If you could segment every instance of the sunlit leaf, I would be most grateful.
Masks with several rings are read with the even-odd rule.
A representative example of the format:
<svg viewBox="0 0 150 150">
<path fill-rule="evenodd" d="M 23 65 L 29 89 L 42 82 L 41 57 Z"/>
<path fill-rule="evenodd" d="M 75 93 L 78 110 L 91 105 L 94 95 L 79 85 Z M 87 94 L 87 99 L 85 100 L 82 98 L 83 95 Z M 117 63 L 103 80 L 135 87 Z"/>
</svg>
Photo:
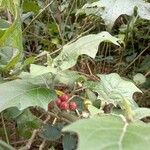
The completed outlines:
<svg viewBox="0 0 150 150">
<path fill-rule="evenodd" d="M 12 81 L 0 84 L 0 112 L 8 108 L 13 107 L 18 107 L 18 109 L 22 110 L 31 106 L 37 106 L 41 107 L 46 110 L 47 110 L 47 106 L 49 102 L 56 98 L 55 92 L 44 87 L 32 84 L 26 80 L 15 80 L 13 81 Z"/>
<path fill-rule="evenodd" d="M 120 0 L 100 0 L 91 4 L 86 4 L 82 9 L 85 13 L 90 14 L 94 14 L 100 16 L 104 19 L 106 25 L 111 29 L 114 23 L 118 17 L 125 14 L 131 16 L 132 16 L 134 12 L 134 8 L 137 7 L 137 10 L 138 14 L 141 18 L 150 20 L 150 3 L 148 3 L 143 0 L 124 0 L 126 1 Z"/>
<path fill-rule="evenodd" d="M 149 124 L 144 124 L 146 123 L 140 122 L 132 123 L 128 124 L 123 121 L 121 117 L 113 116 L 109 115 L 107 116 L 103 115 L 105 116 L 93 117 L 94 118 L 80 120 L 64 128 L 63 131 L 71 132 L 75 132 L 78 134 L 79 138 L 78 146 L 77 150 L 90 150 L 94 148 L 94 150 L 135 150 L 139 149 L 141 150 L 145 150 L 145 146 L 148 147 L 150 146 L 150 128 Z"/>
<path fill-rule="evenodd" d="M 110 102 L 114 104 L 117 104 L 125 99 L 129 101 L 130 101 L 130 103 L 135 105 L 135 103 L 132 97 L 133 97 L 134 92 L 143 92 L 135 86 L 134 83 L 128 80 L 126 80 L 122 78 L 116 73 L 110 73 L 112 74 L 104 75 L 105 74 L 98 75 L 100 78 L 100 82 L 92 83 L 85 85 L 86 86 L 99 94 L 99 96 L 98 96 L 101 100 Z"/>
<path fill-rule="evenodd" d="M 79 56 L 84 54 L 89 56 L 94 59 L 97 53 L 98 49 L 100 43 L 106 41 L 110 42 L 119 46 L 119 45 L 118 41 L 120 40 L 112 36 L 107 32 L 102 32 L 98 34 L 91 34 L 80 38 L 74 42 L 70 44 L 66 44 L 63 48 L 62 52 L 57 56 L 54 60 L 53 66 L 58 66 L 61 70 L 65 70 L 74 66 L 76 63 Z"/>
</svg>

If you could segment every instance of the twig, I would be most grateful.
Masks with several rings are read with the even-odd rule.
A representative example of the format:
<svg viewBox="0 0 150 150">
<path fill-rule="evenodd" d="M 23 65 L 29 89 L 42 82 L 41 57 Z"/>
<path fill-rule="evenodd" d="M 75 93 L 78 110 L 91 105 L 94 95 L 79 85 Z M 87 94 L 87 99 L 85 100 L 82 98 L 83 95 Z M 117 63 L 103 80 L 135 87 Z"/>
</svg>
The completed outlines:
<svg viewBox="0 0 150 150">
<path fill-rule="evenodd" d="M 25 146 L 19 149 L 20 150 L 29 150 L 30 149 L 33 142 L 37 134 L 40 130 L 41 129 L 35 129 L 32 134 L 31 138 L 30 138 Z M 50 116 L 49 114 L 43 123 L 45 124 L 49 121 L 50 117 Z"/>
<path fill-rule="evenodd" d="M 45 146 L 46 142 L 46 140 L 43 140 L 40 146 L 39 145 L 39 150 L 43 150 Z"/>
<path fill-rule="evenodd" d="M 150 71 L 148 71 L 145 75 L 145 77 L 149 76 L 150 75 Z"/>
<path fill-rule="evenodd" d="M 66 26 L 70 15 L 74 6 L 74 4 L 76 0 L 73 0 L 72 5 L 71 3 L 71 7 L 68 13 L 67 12 L 67 16 L 64 24 L 64 28 L 63 32 L 65 33 L 65 28 Z"/>
<path fill-rule="evenodd" d="M 150 48 L 150 42 L 147 47 L 134 59 L 125 69 L 124 71 L 126 71 L 131 65 L 135 63 L 135 61 L 139 59 L 139 58 L 144 52 Z"/>
<path fill-rule="evenodd" d="M 93 77 L 93 74 L 90 67 L 88 61 L 86 64 L 89 72 L 91 76 L 92 75 Z"/>
<path fill-rule="evenodd" d="M 64 46 L 65 42 L 63 35 L 61 31 L 61 29 L 55 18 L 51 9 L 50 7 L 49 11 L 50 9 L 51 16 L 54 21 L 54 22 L 56 25 L 59 32 L 59 35 L 62 41 L 62 43 Z"/>
<path fill-rule="evenodd" d="M 10 13 L 8 9 L 7 10 L 7 15 L 9 23 L 12 23 L 12 18 Z"/>
<path fill-rule="evenodd" d="M 43 150 L 43 149 L 45 146 L 46 140 L 44 139 L 39 147 L 39 150 Z M 49 114 L 46 119 L 43 123 L 46 124 L 50 119 L 51 118 Z"/>
<path fill-rule="evenodd" d="M 33 142 L 36 136 L 39 131 L 39 129 L 35 129 L 32 134 L 31 138 L 30 138 L 25 146 L 19 149 L 20 150 L 29 150 L 30 149 Z"/>
<path fill-rule="evenodd" d="M 23 34 L 27 29 L 34 21 L 35 20 L 40 16 L 43 12 L 44 11 L 55 1 L 53 0 L 43 8 L 31 21 L 23 31 Z"/>
<path fill-rule="evenodd" d="M 1 113 L 1 117 L 4 130 L 6 141 L 9 145 L 9 140 L 6 128 L 5 122 L 3 117 L 3 113 Z"/>
</svg>

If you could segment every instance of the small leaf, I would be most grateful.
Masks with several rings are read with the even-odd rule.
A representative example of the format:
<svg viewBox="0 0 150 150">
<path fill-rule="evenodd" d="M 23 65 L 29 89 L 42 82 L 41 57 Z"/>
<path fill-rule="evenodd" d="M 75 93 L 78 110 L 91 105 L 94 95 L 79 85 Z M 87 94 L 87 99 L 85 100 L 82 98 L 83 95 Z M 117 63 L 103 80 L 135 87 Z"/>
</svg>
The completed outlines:
<svg viewBox="0 0 150 150">
<path fill-rule="evenodd" d="M 63 125 L 61 124 L 49 125 L 51 124 L 48 124 L 44 125 L 44 126 L 40 134 L 40 138 L 41 137 L 47 140 L 52 141 L 58 140 L 61 136 L 61 130 L 63 127 Z"/>
<path fill-rule="evenodd" d="M 57 70 L 55 68 L 42 66 L 40 65 L 31 64 L 30 69 L 30 73 L 31 77 L 34 77 L 32 78 L 39 76 L 41 76 L 45 74 L 51 73 L 55 73 L 56 75 Z"/>
<path fill-rule="evenodd" d="M 146 71 L 150 70 L 150 60 L 149 62 L 150 58 L 150 55 L 146 55 L 144 58 L 144 60 L 142 62 L 140 66 L 137 70 L 140 72 L 148 72 Z"/>
<path fill-rule="evenodd" d="M 55 79 L 56 82 L 58 82 L 68 85 L 72 85 L 76 82 L 81 81 L 79 82 L 84 81 L 87 80 L 85 79 L 87 78 L 82 75 L 79 75 L 79 73 L 75 71 L 67 70 L 64 71 L 60 71 L 56 74 Z"/>
<path fill-rule="evenodd" d="M 28 65 L 33 64 L 35 60 L 35 57 L 31 57 L 27 58 L 24 62 L 23 67 L 27 66 Z"/>
<path fill-rule="evenodd" d="M 137 74 L 133 76 L 133 81 L 138 85 L 140 85 L 146 82 L 146 78 L 143 74 L 139 73 L 137 73 Z"/>
</svg>

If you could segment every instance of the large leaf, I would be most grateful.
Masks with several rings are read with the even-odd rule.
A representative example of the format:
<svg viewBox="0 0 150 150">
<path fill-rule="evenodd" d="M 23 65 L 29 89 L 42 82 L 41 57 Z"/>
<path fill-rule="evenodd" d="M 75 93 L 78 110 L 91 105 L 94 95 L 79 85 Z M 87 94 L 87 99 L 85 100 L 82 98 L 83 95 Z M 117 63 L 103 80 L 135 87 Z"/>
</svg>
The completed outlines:
<svg viewBox="0 0 150 150">
<path fill-rule="evenodd" d="M 77 133 L 79 137 L 78 150 L 93 150 L 91 149 L 98 150 L 136 150 L 138 149 L 143 150 L 148 149 L 146 148 L 150 146 L 150 126 L 149 124 L 145 124 L 142 122 L 137 122 L 128 124 L 123 121 L 121 117 L 113 116 L 98 116 L 100 117 L 96 117 L 88 119 L 80 120 L 64 128 L 63 131 L 70 131 L 75 132 Z"/>
<path fill-rule="evenodd" d="M 47 106 L 49 102 L 56 98 L 55 92 L 46 88 L 41 86 L 41 87 L 37 85 L 34 85 L 30 83 L 25 80 L 16 80 L 0 84 L 0 112 L 8 108 L 13 107 L 17 107 L 21 110 L 26 108 L 30 106 L 39 106 L 47 110 Z"/>
<path fill-rule="evenodd" d="M 13 21 L 11 25 L 6 29 L 4 33 L 0 38 L 0 53 L 2 53 L 2 49 L 5 47 L 8 47 L 12 49 L 17 49 L 15 55 L 12 55 L 12 56 L 8 62 L 7 65 L 3 66 L 3 70 L 7 71 L 11 69 L 11 67 L 14 67 L 17 63 L 21 57 L 21 53 L 23 49 L 22 44 L 22 38 L 21 21 L 20 13 L 19 2 L 17 1 L 5 1 L 3 0 L 2 3 L 2 7 L 6 9 L 11 13 Z M 11 54 L 11 51 L 10 52 Z"/>
<path fill-rule="evenodd" d="M 137 120 L 142 119 L 146 117 L 150 116 L 150 109 L 148 108 L 138 108 L 134 110 L 134 119 Z"/>
<path fill-rule="evenodd" d="M 70 44 L 65 45 L 63 48 L 62 52 L 54 59 L 53 66 L 57 66 L 58 67 L 62 70 L 65 70 L 72 67 L 76 64 L 77 59 L 79 56 L 84 54 L 89 56 L 93 58 L 95 58 L 96 54 L 98 50 L 98 47 L 101 42 L 108 41 L 115 44 L 119 46 L 119 45 L 118 41 L 120 40 L 112 36 L 107 32 L 102 32 L 98 34 L 92 34 L 82 37 L 74 42 Z"/>
<path fill-rule="evenodd" d="M 135 105 L 133 98 L 132 98 L 134 93 L 137 92 L 143 92 L 135 86 L 131 81 L 126 80 L 122 78 L 116 73 L 110 73 L 112 74 L 104 75 L 105 74 L 98 75 L 100 78 L 100 82 L 98 83 L 93 83 L 92 85 L 87 83 L 88 84 L 84 86 L 86 86 L 99 94 L 99 97 L 101 100 L 110 102 L 114 104 L 118 104 L 118 102 L 120 102 L 124 100 L 126 100 L 130 101 L 130 103 Z"/>
<path fill-rule="evenodd" d="M 82 8 L 85 13 L 89 14 L 94 13 L 92 14 L 100 15 L 104 20 L 106 25 L 110 28 L 112 28 L 113 25 L 117 18 L 121 15 L 125 14 L 130 16 L 133 15 L 134 9 L 136 6 L 138 9 L 138 14 L 141 18 L 150 20 L 150 3 L 146 3 L 145 1 L 141 0 L 124 0 L 126 1 L 120 0 L 100 0 L 97 2 L 95 2 L 91 4 L 87 4 Z"/>
</svg>

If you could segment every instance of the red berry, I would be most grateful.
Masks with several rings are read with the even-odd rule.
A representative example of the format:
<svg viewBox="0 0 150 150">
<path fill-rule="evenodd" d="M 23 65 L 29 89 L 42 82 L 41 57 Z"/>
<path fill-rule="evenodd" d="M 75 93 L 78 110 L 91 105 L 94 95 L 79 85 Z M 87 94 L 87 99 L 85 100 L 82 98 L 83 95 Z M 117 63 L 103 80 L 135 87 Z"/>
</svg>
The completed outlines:
<svg viewBox="0 0 150 150">
<path fill-rule="evenodd" d="M 69 104 L 66 102 L 61 102 L 59 106 L 60 109 L 63 110 L 68 110 L 69 108 Z"/>
<path fill-rule="evenodd" d="M 58 108 L 61 103 L 61 99 L 57 98 L 55 101 L 55 103 L 57 104 Z"/>
<path fill-rule="evenodd" d="M 65 100 L 65 102 L 69 100 L 69 95 L 65 94 L 64 94 L 59 97 L 63 103 Z"/>
<path fill-rule="evenodd" d="M 76 109 L 77 109 L 77 105 L 76 102 L 70 102 L 69 105 L 70 110 L 72 110 L 72 111 Z"/>
</svg>

